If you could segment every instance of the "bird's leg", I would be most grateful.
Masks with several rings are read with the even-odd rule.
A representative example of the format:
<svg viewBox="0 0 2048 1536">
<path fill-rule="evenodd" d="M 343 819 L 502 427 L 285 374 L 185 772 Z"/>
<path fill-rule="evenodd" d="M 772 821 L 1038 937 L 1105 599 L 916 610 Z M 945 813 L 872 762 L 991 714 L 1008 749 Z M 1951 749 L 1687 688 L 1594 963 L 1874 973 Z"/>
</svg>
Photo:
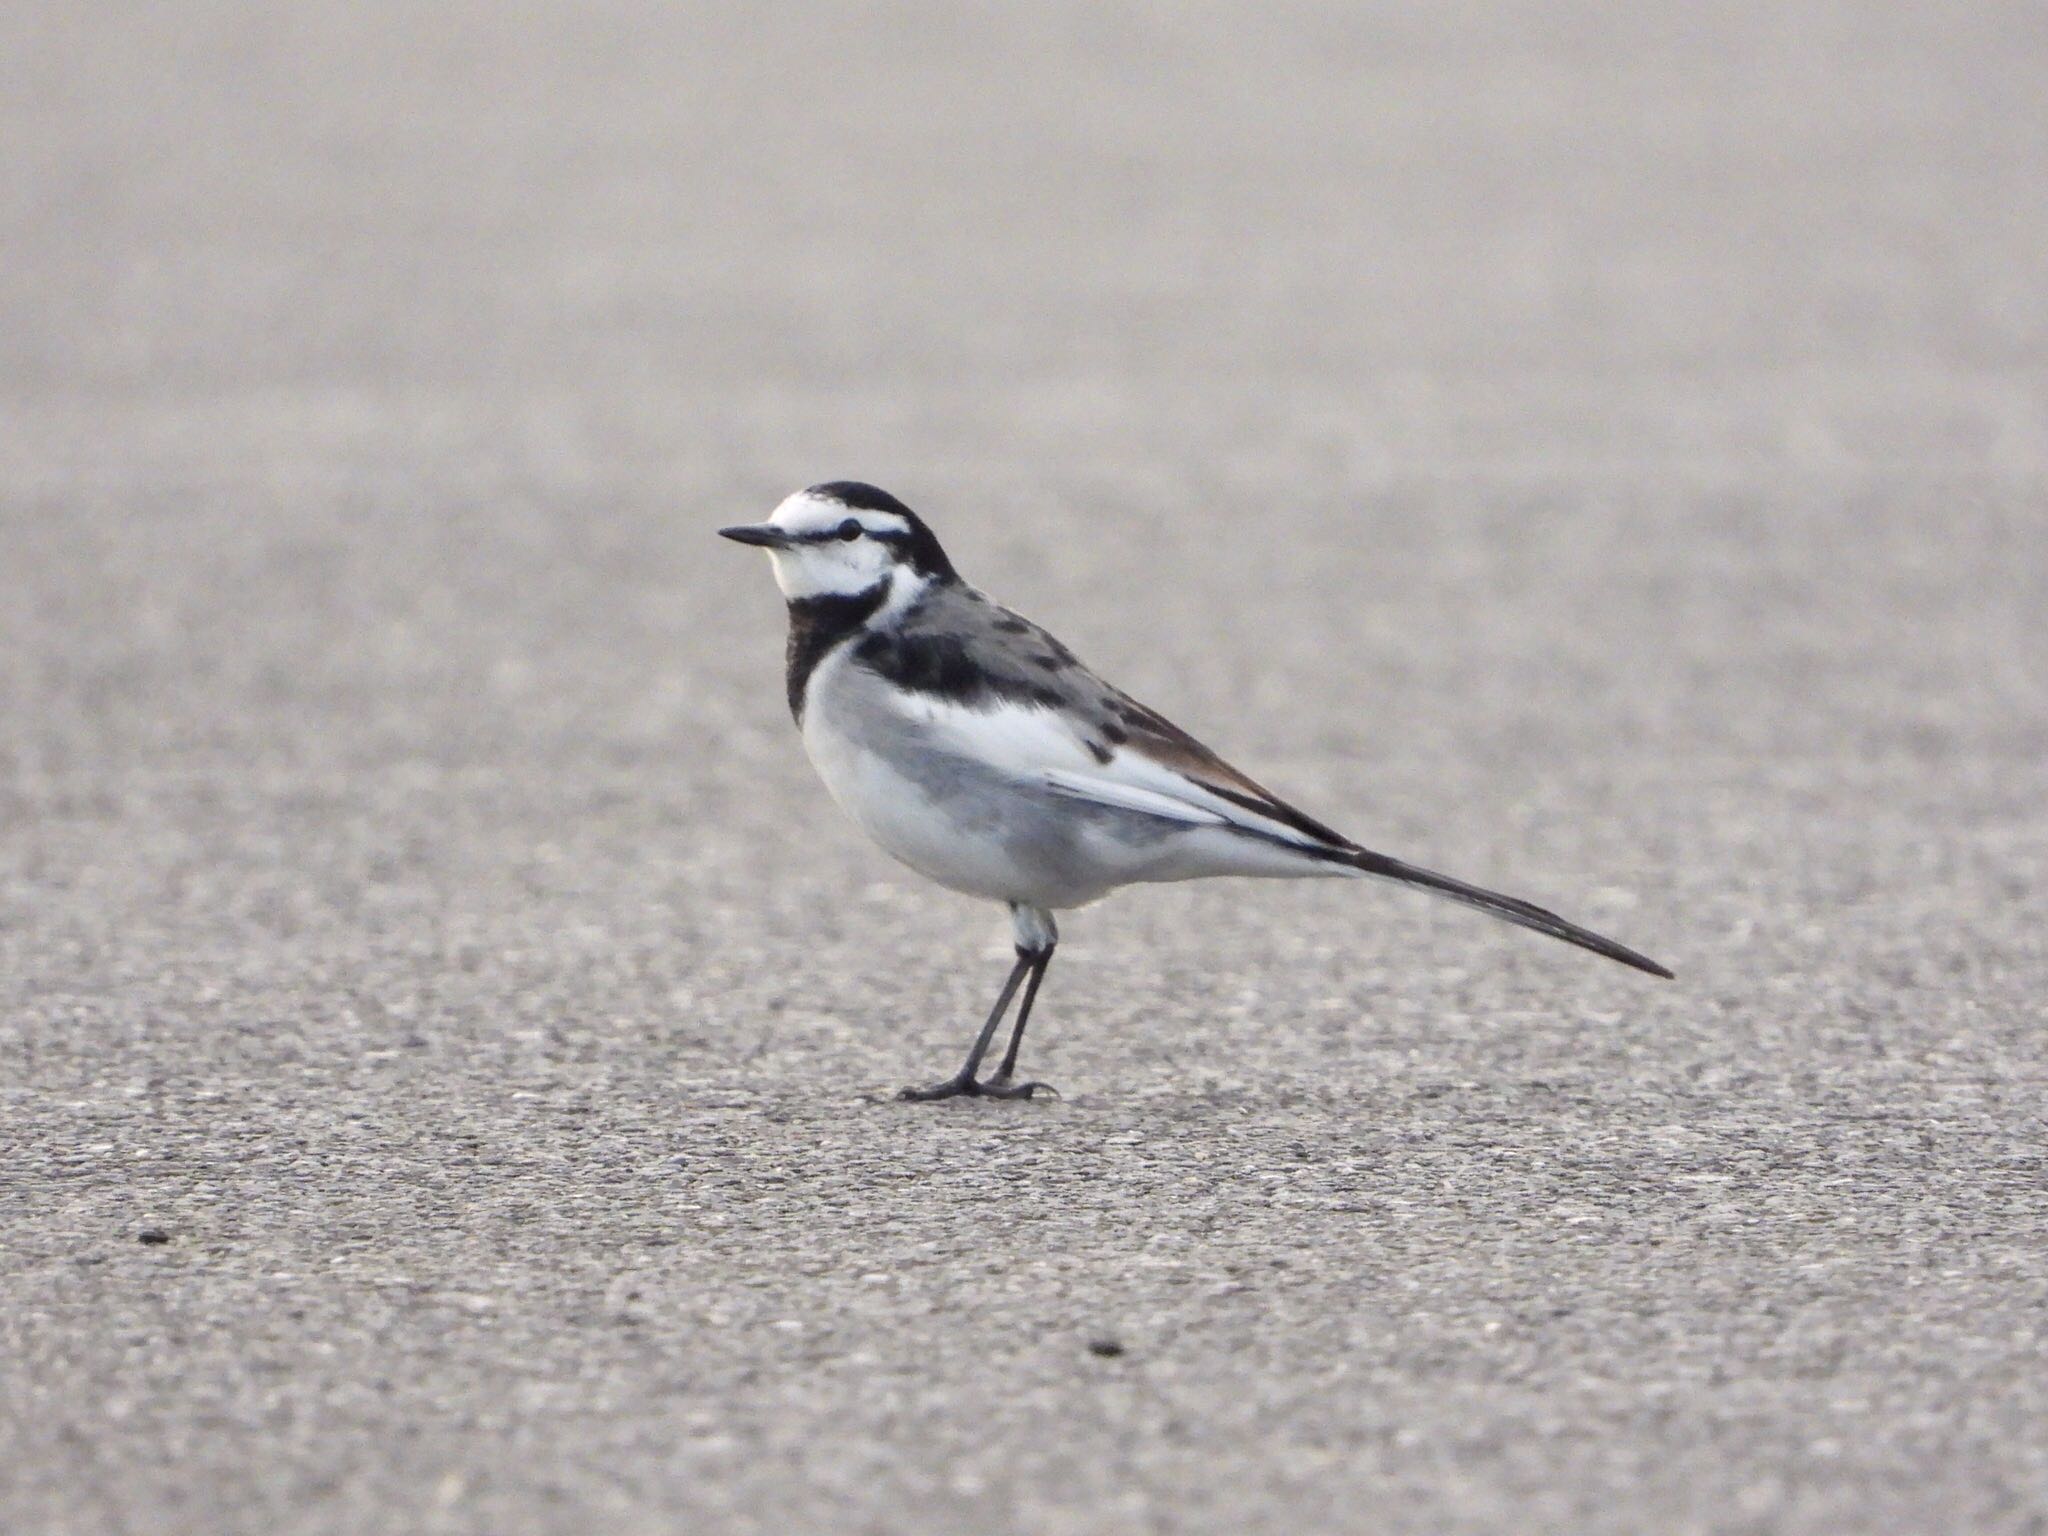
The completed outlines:
<svg viewBox="0 0 2048 1536">
<path fill-rule="evenodd" d="M 992 1089 L 1008 1087 L 1011 1083 L 1024 1032 L 1036 997 L 1052 959 L 1053 948 L 1050 944 L 1031 957 L 1032 967 L 1003 1058 L 996 1071 L 985 1086 Z M 1017 1091 L 1027 1098 L 1033 1090 L 1048 1087 L 1044 1084 L 1035 1082 L 1017 1085 Z"/>
<path fill-rule="evenodd" d="M 903 1089 L 898 1096 L 902 1100 L 925 1101 L 960 1096 L 1029 1097 L 1007 1088 L 989 1089 L 975 1081 L 975 1074 L 1012 999 L 1034 960 L 1033 956 L 1020 948 L 1017 960 L 1004 985 L 1001 992 L 963 1066 L 955 1077 L 928 1087 Z"/>
<path fill-rule="evenodd" d="M 1026 1022 L 1057 941 L 1057 928 L 1051 911 L 1017 902 L 1011 906 L 1017 960 L 961 1071 L 955 1077 L 929 1087 L 904 1090 L 898 1098 L 920 1101 L 962 1096 L 1028 1099 L 1048 1085 L 1035 1082 L 1015 1083 L 1011 1081 Z M 993 1078 L 979 1083 L 975 1075 L 1010 1004 L 1025 977 L 1030 979 L 1002 1063 Z"/>
<path fill-rule="evenodd" d="M 1016 946 L 1021 959 L 1028 959 L 1031 968 L 1028 981 L 1004 1056 L 995 1074 L 982 1087 L 982 1091 L 1000 1096 L 1029 1098 L 1039 1089 L 1051 1090 L 1048 1085 L 1035 1082 L 1013 1083 L 1012 1079 L 1023 1036 L 1035 999 L 1050 963 L 1058 938 L 1057 924 L 1051 910 L 1022 903 L 1013 903 L 1010 909 Z"/>
</svg>

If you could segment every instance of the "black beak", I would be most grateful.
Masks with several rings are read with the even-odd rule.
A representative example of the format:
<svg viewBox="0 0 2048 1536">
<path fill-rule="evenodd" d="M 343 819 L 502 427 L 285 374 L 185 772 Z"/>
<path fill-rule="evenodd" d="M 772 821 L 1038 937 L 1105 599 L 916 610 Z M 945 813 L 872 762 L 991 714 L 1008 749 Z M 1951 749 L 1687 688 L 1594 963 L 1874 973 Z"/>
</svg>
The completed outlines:
<svg viewBox="0 0 2048 1536">
<path fill-rule="evenodd" d="M 719 530 L 719 536 L 742 543 L 772 549 L 787 547 L 791 541 L 784 530 L 772 524 L 755 524 L 730 526 Z"/>
</svg>

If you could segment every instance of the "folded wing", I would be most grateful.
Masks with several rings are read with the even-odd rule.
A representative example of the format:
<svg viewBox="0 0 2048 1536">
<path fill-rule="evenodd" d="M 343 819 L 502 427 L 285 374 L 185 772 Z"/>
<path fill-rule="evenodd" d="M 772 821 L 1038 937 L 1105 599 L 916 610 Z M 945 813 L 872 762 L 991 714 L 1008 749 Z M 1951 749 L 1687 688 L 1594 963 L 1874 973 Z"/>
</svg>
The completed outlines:
<svg viewBox="0 0 2048 1536">
<path fill-rule="evenodd" d="M 1440 896 L 1662 978 L 1672 973 L 1649 958 L 1529 902 L 1471 885 L 1363 848 L 1281 799 L 1168 720 L 1097 677 L 1048 633 L 971 591 L 912 620 L 896 643 L 900 654 L 941 645 L 933 635 L 918 637 L 918 619 L 937 627 L 946 649 L 968 663 L 950 677 L 944 667 L 934 668 L 940 691 L 911 693 L 905 704 L 931 732 L 932 743 L 1064 797 L 1195 828 L 1219 828 L 1299 853 L 1325 868 L 1385 879 Z"/>
</svg>

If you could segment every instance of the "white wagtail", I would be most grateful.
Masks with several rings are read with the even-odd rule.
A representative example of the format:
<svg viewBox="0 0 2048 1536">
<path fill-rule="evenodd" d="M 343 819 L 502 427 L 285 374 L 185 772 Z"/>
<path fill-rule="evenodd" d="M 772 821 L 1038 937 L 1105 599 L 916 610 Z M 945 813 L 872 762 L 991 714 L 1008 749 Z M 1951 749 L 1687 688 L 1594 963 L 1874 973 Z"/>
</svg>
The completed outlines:
<svg viewBox="0 0 2048 1536">
<path fill-rule="evenodd" d="M 903 1091 L 910 1100 L 972 1095 L 1027 1099 L 1043 1084 L 1013 1080 L 1021 1038 L 1058 938 L 1053 913 L 1086 905 L 1125 885 L 1215 876 L 1380 877 L 1423 889 L 1663 978 L 1673 974 L 1647 957 L 1537 907 L 1367 850 L 1276 797 L 1159 714 L 1092 674 L 1061 641 L 962 582 L 928 526 L 902 502 L 869 484 L 842 481 L 817 485 L 783 500 L 768 522 L 720 529 L 724 537 L 767 549 L 789 612 L 786 694 L 812 764 L 844 811 L 889 854 L 946 888 L 1008 904 L 1018 958 L 959 1073 L 942 1083 Z M 978 1070 L 1020 985 L 1023 998 L 1000 1066 L 984 1081 Z"/>
</svg>

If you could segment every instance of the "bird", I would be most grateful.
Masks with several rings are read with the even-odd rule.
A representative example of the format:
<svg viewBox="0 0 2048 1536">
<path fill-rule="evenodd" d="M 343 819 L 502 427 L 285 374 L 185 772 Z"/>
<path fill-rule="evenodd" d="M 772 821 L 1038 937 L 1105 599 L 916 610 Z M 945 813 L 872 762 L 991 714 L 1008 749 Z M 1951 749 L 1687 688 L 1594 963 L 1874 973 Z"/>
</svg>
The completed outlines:
<svg viewBox="0 0 2048 1536">
<path fill-rule="evenodd" d="M 896 497 L 866 482 L 837 479 L 788 495 L 765 522 L 720 528 L 721 537 L 766 550 L 787 609 L 785 696 L 808 756 L 829 794 L 864 833 L 899 862 L 947 889 L 1007 906 L 1017 957 L 960 1070 L 946 1080 L 901 1091 L 903 1100 L 1029 1099 L 1049 1086 L 1017 1079 L 1018 1050 L 1060 935 L 1055 915 L 1086 906 L 1127 885 L 1211 877 L 1370 878 L 1420 889 L 1664 979 L 1674 973 L 1644 955 L 1535 905 L 1366 849 L 1254 781 L 1164 716 L 1098 676 L 1049 632 L 963 581 L 927 523 Z M 1001 1060 L 985 1078 L 981 1066 L 1020 987 L 1022 998 Z"/>
</svg>

